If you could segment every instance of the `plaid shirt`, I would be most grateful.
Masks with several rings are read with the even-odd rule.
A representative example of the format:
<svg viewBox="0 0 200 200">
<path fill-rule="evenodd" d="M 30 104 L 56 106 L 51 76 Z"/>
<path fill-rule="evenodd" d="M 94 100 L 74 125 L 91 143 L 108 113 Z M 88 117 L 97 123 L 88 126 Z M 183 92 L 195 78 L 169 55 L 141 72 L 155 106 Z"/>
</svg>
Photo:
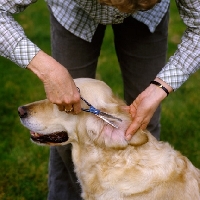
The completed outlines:
<svg viewBox="0 0 200 200">
<path fill-rule="evenodd" d="M 175 90 L 181 86 L 189 77 L 189 76 L 200 68 L 200 0 L 176 0 L 177 6 L 179 10 L 180 15 L 187 27 L 186 31 L 182 37 L 182 42 L 178 46 L 178 48 L 174 55 L 175 56 L 170 57 L 169 61 L 166 65 L 157 76 L 163 80 L 171 86 Z"/>
<path fill-rule="evenodd" d="M 61 25 L 62 25 L 68 30 L 77 36 L 87 41 L 91 41 L 94 33 L 99 23 L 104 24 L 122 23 L 124 18 L 130 15 L 121 13 L 117 9 L 110 6 L 100 5 L 97 0 L 46 0 L 54 15 L 57 19 Z M 17 13 L 22 11 L 29 5 L 36 2 L 38 0 L 14 0 L 10 1 L 6 0 L 0 0 L 0 55 L 10 59 L 18 65 L 22 67 L 26 67 L 35 55 L 37 54 L 40 49 L 28 39 L 25 35 L 23 30 L 19 24 L 13 19 L 12 14 Z M 158 24 L 159 24 L 166 12 L 168 8 L 169 4 L 169 0 L 162 0 L 162 2 L 158 4 L 152 9 L 148 11 L 144 12 L 138 12 L 132 16 L 145 24 L 150 27 L 149 28 L 152 33 L 155 29 Z"/>
<path fill-rule="evenodd" d="M 68 30 L 77 36 L 87 41 L 91 41 L 94 33 L 99 23 L 104 24 L 113 24 L 122 23 L 124 18 L 128 17 L 131 14 L 125 14 L 118 11 L 117 9 L 110 6 L 100 5 L 97 0 L 85 1 L 87 0 L 46 0 L 57 20 Z M 198 42 L 200 37 L 199 30 L 198 31 L 200 20 L 200 4 L 198 0 L 180 0 L 178 3 L 178 8 L 180 9 L 180 13 L 185 22 L 189 26 L 183 37 L 183 41 L 180 45 L 174 57 L 172 57 L 167 65 L 163 69 L 158 76 L 165 81 L 175 89 L 179 87 L 188 77 L 192 73 L 196 71 L 199 65 L 197 58 L 200 51 L 199 48 L 200 43 Z M 8 58 L 21 67 L 26 67 L 32 59 L 38 52 L 40 49 L 26 37 L 23 30 L 19 24 L 13 19 L 12 14 L 23 11 L 28 5 L 38 1 L 36 0 L 18 0 L 16 1 L 0 0 L 0 55 Z M 142 22 L 148 26 L 150 31 L 153 33 L 157 26 L 160 22 L 167 11 L 169 4 L 169 0 L 162 0 L 162 2 L 157 4 L 153 9 L 145 12 L 137 12 L 131 16 Z"/>
</svg>

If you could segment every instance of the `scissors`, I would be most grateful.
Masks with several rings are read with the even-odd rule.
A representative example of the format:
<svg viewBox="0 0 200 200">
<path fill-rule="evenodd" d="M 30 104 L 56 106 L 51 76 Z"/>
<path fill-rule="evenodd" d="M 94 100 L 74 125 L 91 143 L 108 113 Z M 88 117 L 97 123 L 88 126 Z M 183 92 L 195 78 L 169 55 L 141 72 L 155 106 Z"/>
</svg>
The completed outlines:
<svg viewBox="0 0 200 200">
<path fill-rule="evenodd" d="M 112 120 L 116 120 L 122 122 L 122 119 L 115 117 L 105 112 L 103 112 L 98 109 L 97 109 L 93 106 L 81 96 L 80 95 L 81 100 L 82 100 L 90 107 L 87 109 L 81 108 L 81 110 L 85 112 L 89 112 L 95 115 L 100 118 L 108 124 L 114 127 L 115 128 L 120 128 L 117 125 L 110 121 Z M 77 88 L 80 94 L 80 90 L 77 86 Z"/>
</svg>

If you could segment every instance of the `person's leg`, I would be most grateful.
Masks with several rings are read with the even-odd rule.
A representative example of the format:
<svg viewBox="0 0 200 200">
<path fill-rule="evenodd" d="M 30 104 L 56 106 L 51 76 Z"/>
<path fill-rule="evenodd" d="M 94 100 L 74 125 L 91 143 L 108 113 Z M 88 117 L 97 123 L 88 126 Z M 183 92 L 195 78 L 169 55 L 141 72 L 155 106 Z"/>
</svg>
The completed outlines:
<svg viewBox="0 0 200 200">
<path fill-rule="evenodd" d="M 59 24 L 51 13 L 51 31 L 52 55 L 54 58 L 68 69 L 73 78 L 87 77 L 91 78 L 95 78 L 95 76 L 98 58 L 100 54 L 100 49 L 104 35 L 106 27 L 102 25 L 98 26 L 97 30 L 95 34 L 91 43 L 85 41 L 77 37 L 68 31 L 63 27 Z M 67 145 L 63 146 L 57 147 L 52 147 L 50 151 L 49 172 L 49 189 L 48 200 L 81 200 L 80 193 L 81 189 L 74 172 L 74 168 L 73 163 L 71 157 L 71 145 Z"/>
<path fill-rule="evenodd" d="M 147 26 L 131 17 L 126 18 L 123 24 L 113 25 L 113 29 L 115 37 L 115 46 L 122 73 L 124 85 L 124 98 L 129 106 L 135 98 L 150 84 L 150 81 L 154 79 L 157 74 L 164 66 L 166 61 L 167 45 L 168 21 L 168 12 L 156 29 L 157 30 L 153 33 L 150 32 Z M 160 106 L 155 113 L 151 121 L 148 126 L 148 129 L 158 140 L 160 135 Z"/>
<path fill-rule="evenodd" d="M 50 151 L 49 170 L 49 178 L 48 183 L 49 181 L 49 188 L 48 199 L 51 200 L 63 200 L 68 199 L 77 200 L 81 199 L 80 194 L 81 190 L 75 174 L 73 171 L 74 165 L 73 167 L 73 163 L 71 159 L 71 145 L 67 145 L 62 148 L 52 147 L 51 147 Z"/>
</svg>

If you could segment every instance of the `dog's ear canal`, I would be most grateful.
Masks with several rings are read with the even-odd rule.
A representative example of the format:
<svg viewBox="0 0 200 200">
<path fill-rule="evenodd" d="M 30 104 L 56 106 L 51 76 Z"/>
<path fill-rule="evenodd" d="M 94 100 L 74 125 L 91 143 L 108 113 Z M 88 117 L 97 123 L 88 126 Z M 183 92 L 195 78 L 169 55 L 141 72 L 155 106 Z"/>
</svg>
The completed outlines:
<svg viewBox="0 0 200 200">
<path fill-rule="evenodd" d="M 136 146 L 140 146 L 148 142 L 149 139 L 148 138 L 147 134 L 144 132 L 146 131 L 138 130 L 133 136 L 131 140 L 129 142 L 130 145 Z"/>
</svg>

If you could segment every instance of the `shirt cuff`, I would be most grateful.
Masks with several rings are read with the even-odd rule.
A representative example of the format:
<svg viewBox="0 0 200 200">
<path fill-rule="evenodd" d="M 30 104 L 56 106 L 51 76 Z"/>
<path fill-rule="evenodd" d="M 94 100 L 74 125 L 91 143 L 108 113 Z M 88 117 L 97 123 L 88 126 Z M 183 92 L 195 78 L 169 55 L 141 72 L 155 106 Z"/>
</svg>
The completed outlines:
<svg viewBox="0 0 200 200">
<path fill-rule="evenodd" d="M 189 77 L 189 74 L 184 74 L 182 70 L 179 68 L 174 67 L 176 66 L 171 66 L 167 65 L 157 74 L 156 78 L 157 77 L 161 79 L 169 85 L 174 89 L 174 91 L 178 89 Z"/>
<path fill-rule="evenodd" d="M 34 57 L 40 50 L 36 45 L 29 40 L 30 39 L 25 38 L 25 39 L 20 40 L 18 44 L 10 56 L 10 59 L 18 65 L 23 68 L 26 68 L 27 66 Z"/>
</svg>

